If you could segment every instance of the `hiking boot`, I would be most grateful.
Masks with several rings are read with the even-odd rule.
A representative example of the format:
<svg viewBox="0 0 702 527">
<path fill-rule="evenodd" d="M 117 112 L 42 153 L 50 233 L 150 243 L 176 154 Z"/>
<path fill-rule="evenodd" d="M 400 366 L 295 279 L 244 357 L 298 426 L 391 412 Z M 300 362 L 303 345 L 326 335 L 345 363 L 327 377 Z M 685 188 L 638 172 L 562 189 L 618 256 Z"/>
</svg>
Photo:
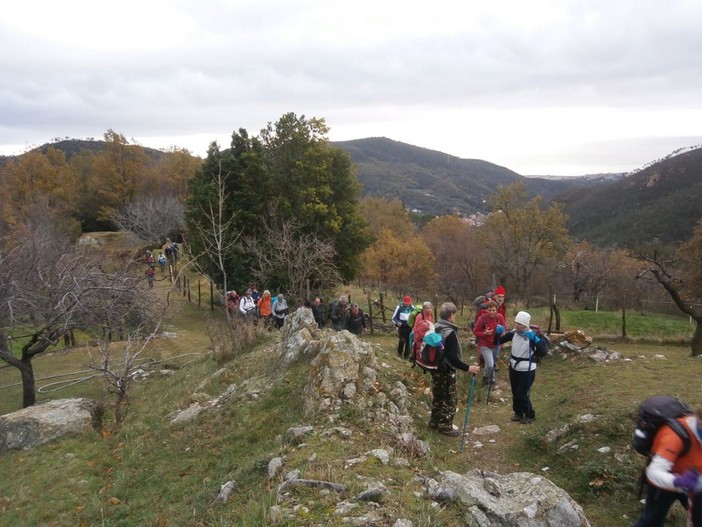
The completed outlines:
<svg viewBox="0 0 702 527">
<path fill-rule="evenodd" d="M 459 430 L 449 429 L 451 430 L 438 430 L 439 432 L 440 433 L 449 437 L 457 437 L 461 436 L 461 431 Z"/>
<path fill-rule="evenodd" d="M 520 423 L 523 424 L 528 424 L 534 422 L 535 418 L 533 417 L 526 417 L 526 416 L 520 420 Z"/>
<path fill-rule="evenodd" d="M 522 421 L 524 418 L 524 416 L 516 414 L 515 414 L 509 419 L 513 422 L 522 422 Z"/>
</svg>

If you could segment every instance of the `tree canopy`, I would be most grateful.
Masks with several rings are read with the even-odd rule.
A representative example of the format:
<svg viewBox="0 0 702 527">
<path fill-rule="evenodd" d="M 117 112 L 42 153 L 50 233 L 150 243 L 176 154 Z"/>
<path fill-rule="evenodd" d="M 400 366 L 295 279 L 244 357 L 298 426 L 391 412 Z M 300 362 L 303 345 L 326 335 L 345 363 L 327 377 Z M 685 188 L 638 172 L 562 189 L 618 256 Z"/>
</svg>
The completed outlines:
<svg viewBox="0 0 702 527">
<path fill-rule="evenodd" d="M 245 240 L 257 240 L 257 246 L 267 242 L 266 225 L 282 225 L 290 221 L 299 226 L 299 236 L 311 235 L 331 242 L 336 254 L 333 262 L 344 280 L 351 280 L 359 270 L 359 255 L 369 242 L 364 222 L 358 211 L 360 187 L 354 175 L 349 155 L 330 145 L 326 137 L 328 130 L 323 120 L 287 113 L 274 123 L 270 123 L 256 136 L 250 136 L 244 128 L 233 134 L 230 148 L 222 151 L 216 143 L 211 144 L 205 163 L 190 182 L 190 197 L 187 207 L 188 240 L 196 255 L 208 245 L 201 235 L 209 223 L 207 211 L 219 200 L 218 192 L 225 194 L 224 206 L 228 235 L 232 239 L 242 236 L 241 243 L 234 244 L 225 256 L 225 265 L 229 274 L 244 284 L 252 280 L 256 259 L 246 248 Z M 223 272 L 204 259 L 201 264 L 212 277 L 221 282 Z M 265 284 L 270 288 L 283 290 L 290 285 L 280 278 L 281 283 Z M 221 192 L 215 181 L 225 182 Z"/>
</svg>

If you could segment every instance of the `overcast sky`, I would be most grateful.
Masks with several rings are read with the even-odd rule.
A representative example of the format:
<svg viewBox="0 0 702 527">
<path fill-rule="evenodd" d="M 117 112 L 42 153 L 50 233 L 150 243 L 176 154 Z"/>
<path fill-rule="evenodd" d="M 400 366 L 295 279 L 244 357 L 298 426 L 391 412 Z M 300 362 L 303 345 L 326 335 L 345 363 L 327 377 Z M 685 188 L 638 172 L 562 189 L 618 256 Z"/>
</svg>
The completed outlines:
<svg viewBox="0 0 702 527">
<path fill-rule="evenodd" d="M 0 155 L 18 154 L 59 137 L 100 139 L 110 128 L 147 147 L 179 146 L 203 156 L 212 140 L 228 148 L 232 131 L 244 127 L 253 135 L 286 112 L 325 118 L 333 141 L 382 136 L 466 158 L 485 159 L 525 175 L 544 174 L 569 175 L 633 170 L 676 149 L 702 143 L 702 0 L 516 0 L 512 1 L 312 0 L 123 0 L 119 2 L 26 0 L 3 3 L 0 19 Z"/>
</svg>

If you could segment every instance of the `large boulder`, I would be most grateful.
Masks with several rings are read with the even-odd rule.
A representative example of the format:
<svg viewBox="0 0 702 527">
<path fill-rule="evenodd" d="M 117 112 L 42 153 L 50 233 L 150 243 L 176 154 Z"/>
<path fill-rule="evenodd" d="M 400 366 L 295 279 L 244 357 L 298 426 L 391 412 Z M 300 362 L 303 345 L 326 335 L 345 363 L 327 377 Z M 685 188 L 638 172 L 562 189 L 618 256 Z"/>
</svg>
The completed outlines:
<svg viewBox="0 0 702 527">
<path fill-rule="evenodd" d="M 81 434 L 93 428 L 97 403 L 87 399 L 77 398 L 51 401 L 29 407 L 0 417 L 0 452 L 12 450 L 27 450 L 41 445 L 69 434 Z"/>
<path fill-rule="evenodd" d="M 542 476 L 524 472 L 501 475 L 475 469 L 463 475 L 452 472 L 444 472 L 439 482 L 430 479 L 428 486 L 429 495 L 435 499 L 455 502 L 463 510 L 465 523 L 470 526 L 511 527 L 590 527 L 581 507 L 563 490 Z"/>
<path fill-rule="evenodd" d="M 359 339 L 346 330 L 330 334 L 322 343 L 322 348 L 311 363 L 309 382 L 304 391 L 304 410 L 306 417 L 321 411 L 326 413 L 338 411 L 344 403 L 350 403 L 363 407 L 368 399 L 376 393 L 375 385 L 378 365 L 374 352 L 370 344 Z"/>
<path fill-rule="evenodd" d="M 290 364 L 302 356 L 308 355 L 312 355 L 318 352 L 321 346 L 321 337 L 322 333 L 317 325 L 311 310 L 306 308 L 300 308 L 290 315 L 286 317 L 284 326 L 281 331 L 281 337 L 279 350 L 280 362 L 284 365 Z"/>
</svg>

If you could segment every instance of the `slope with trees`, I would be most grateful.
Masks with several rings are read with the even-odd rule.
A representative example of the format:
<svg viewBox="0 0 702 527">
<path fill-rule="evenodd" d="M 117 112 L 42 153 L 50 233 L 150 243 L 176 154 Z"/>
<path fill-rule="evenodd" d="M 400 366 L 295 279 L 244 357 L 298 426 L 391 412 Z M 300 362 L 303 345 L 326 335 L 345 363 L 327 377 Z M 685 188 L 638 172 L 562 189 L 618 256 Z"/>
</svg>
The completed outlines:
<svg viewBox="0 0 702 527">
<path fill-rule="evenodd" d="M 223 268 L 241 283 L 247 283 L 263 272 L 260 259 L 250 248 L 254 246 L 260 251 L 273 246 L 270 229 L 279 230 L 285 225 L 296 225 L 298 238 L 313 235 L 323 242 L 331 242 L 335 252 L 333 263 L 343 280 L 352 279 L 359 270 L 360 254 L 367 244 L 365 226 L 357 207 L 360 189 L 347 154 L 329 144 L 326 135 L 328 130 L 323 119 L 309 119 L 289 113 L 269 125 L 257 136 L 250 136 L 244 128 L 233 134 L 231 148 L 223 150 L 213 143 L 202 167 L 191 181 L 187 215 L 189 238 L 194 254 L 200 254 L 209 243 L 202 236 L 209 228 L 211 216 L 208 212 L 224 193 L 227 197 L 222 203 L 224 216 L 228 223 L 224 235 L 229 239 L 241 238 L 222 256 L 223 266 L 217 267 L 206 259 L 201 260 L 205 272 L 221 284 Z M 268 288 L 285 291 L 292 285 L 286 273 L 268 269 L 264 272 L 269 277 Z M 221 179 L 225 184 L 219 191 L 212 181 Z M 309 276 L 313 283 L 317 277 Z"/>
<path fill-rule="evenodd" d="M 565 213 L 569 216 L 568 229 L 577 240 L 587 240 L 599 246 L 616 245 L 623 247 L 637 247 L 656 238 L 661 244 L 671 246 L 689 239 L 702 214 L 699 203 L 702 199 L 702 147 L 663 160 L 647 167 L 621 180 L 589 189 L 576 189 L 553 198 L 563 204 Z"/>
</svg>

